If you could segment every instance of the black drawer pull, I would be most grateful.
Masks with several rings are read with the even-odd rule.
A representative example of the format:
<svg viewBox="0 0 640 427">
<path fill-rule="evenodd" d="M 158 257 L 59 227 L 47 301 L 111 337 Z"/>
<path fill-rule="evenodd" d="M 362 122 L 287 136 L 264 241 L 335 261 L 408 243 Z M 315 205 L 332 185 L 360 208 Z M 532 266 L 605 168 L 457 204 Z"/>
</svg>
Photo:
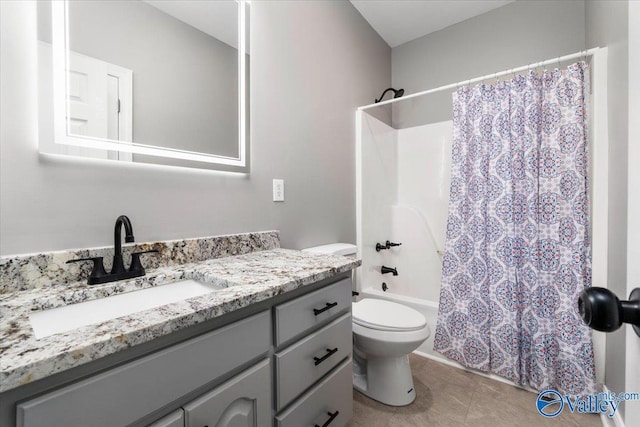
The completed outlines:
<svg viewBox="0 0 640 427">
<path fill-rule="evenodd" d="M 325 307 L 324 307 L 321 309 L 313 309 L 314 315 L 316 315 L 316 316 L 325 311 L 329 309 L 338 305 L 338 302 L 334 302 L 332 303 L 326 303 Z"/>
<path fill-rule="evenodd" d="M 330 417 L 329 418 L 322 426 L 320 426 L 317 424 L 315 424 L 315 427 L 325 427 L 329 426 L 334 419 L 339 415 L 339 411 L 335 411 L 334 413 L 329 412 L 327 413 Z"/>
<path fill-rule="evenodd" d="M 314 363 L 316 366 L 318 365 L 327 359 L 338 351 L 338 349 L 337 347 L 333 349 L 326 349 L 327 353 L 323 356 L 321 358 L 315 357 L 314 358 Z"/>
</svg>

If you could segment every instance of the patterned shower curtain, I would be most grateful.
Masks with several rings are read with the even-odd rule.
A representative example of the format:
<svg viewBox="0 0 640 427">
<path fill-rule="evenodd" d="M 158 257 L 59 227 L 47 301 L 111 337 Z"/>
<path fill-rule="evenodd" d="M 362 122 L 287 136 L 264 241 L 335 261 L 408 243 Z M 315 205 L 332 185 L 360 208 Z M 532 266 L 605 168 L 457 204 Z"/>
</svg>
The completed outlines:
<svg viewBox="0 0 640 427">
<path fill-rule="evenodd" d="M 581 322 L 577 307 L 578 294 L 591 284 L 587 167 L 587 131 L 588 71 L 585 64 L 575 64 L 563 70 L 545 71 L 540 75 L 534 72 L 492 85 L 480 84 L 472 88 L 462 87 L 453 94 L 453 118 L 452 175 L 438 319 L 433 349 L 466 366 L 505 377 L 519 384 L 526 384 L 540 391 L 551 387 L 563 393 L 588 394 L 595 392 L 595 372 L 590 329 Z"/>
</svg>

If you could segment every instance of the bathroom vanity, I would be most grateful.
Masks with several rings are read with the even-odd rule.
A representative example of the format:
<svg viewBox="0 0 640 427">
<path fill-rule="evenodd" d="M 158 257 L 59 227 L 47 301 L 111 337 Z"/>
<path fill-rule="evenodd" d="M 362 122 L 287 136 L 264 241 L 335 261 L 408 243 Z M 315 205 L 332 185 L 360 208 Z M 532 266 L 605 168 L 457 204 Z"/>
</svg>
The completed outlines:
<svg viewBox="0 0 640 427">
<path fill-rule="evenodd" d="M 150 269 L 147 276 L 126 283 L 120 282 L 92 287 L 79 283 L 2 293 L 0 302 L 3 318 L 3 337 L 0 349 L 1 386 L 0 403 L 0 424 L 24 427 L 51 425 L 78 426 L 211 426 L 215 425 L 280 426 L 344 426 L 352 416 L 351 271 L 360 261 L 343 257 L 308 254 L 297 251 L 260 247 L 245 254 Z M 61 300 L 75 302 L 107 293 L 133 292 L 187 278 L 216 284 L 218 289 L 206 294 L 92 325 L 36 339 L 28 323 L 29 312 L 62 305 Z"/>
</svg>

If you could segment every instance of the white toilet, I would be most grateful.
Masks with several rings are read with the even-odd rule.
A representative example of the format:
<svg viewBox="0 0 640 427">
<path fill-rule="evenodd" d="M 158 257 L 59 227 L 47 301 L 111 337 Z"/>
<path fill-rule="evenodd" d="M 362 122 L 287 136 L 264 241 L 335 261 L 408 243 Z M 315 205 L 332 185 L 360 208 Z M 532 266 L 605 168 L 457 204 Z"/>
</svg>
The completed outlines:
<svg viewBox="0 0 640 427">
<path fill-rule="evenodd" d="M 421 313 L 404 305 L 381 299 L 365 298 L 352 304 L 354 351 L 354 363 L 353 384 L 355 389 L 368 396 L 387 405 L 402 406 L 412 403 L 416 395 L 413 385 L 412 377 L 408 358 L 408 354 L 420 346 L 430 336 L 430 330 L 425 318 Z M 351 244 L 338 243 L 304 249 L 303 251 L 334 255 L 355 255 L 357 247 Z"/>
</svg>

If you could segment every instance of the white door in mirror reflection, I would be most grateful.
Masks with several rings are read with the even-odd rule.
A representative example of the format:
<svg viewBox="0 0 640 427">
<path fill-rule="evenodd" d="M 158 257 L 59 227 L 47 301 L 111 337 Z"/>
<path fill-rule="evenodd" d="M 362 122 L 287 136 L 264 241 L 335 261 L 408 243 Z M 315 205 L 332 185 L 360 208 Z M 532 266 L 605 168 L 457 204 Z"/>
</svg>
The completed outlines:
<svg viewBox="0 0 640 427">
<path fill-rule="evenodd" d="M 69 59 L 68 88 L 69 109 L 67 118 L 69 134 L 108 139 L 127 142 L 132 142 L 132 121 L 130 117 L 132 113 L 132 71 L 85 55 L 72 52 Z M 131 153 L 119 152 L 108 152 L 108 158 L 129 161 L 133 160 Z"/>
<path fill-rule="evenodd" d="M 88 56 L 72 52 L 69 59 L 68 88 L 68 111 L 67 120 L 69 134 L 116 140 L 124 143 L 132 141 L 132 71 Z M 48 106 L 52 105 L 52 95 L 51 82 L 40 80 L 41 146 L 47 146 L 46 152 L 125 161 L 132 161 L 132 153 L 99 150 L 55 144 L 48 140 L 48 135 L 53 135 L 53 122 L 49 120 L 53 113 Z M 51 45 L 40 42 L 40 57 L 41 76 L 51 76 Z M 43 130 L 42 126 L 49 128 Z"/>
<path fill-rule="evenodd" d="M 107 115 L 106 104 L 108 93 L 106 63 L 83 55 L 72 54 L 70 60 L 70 69 L 68 75 L 68 130 L 69 134 L 95 137 L 100 138 L 106 138 L 108 129 L 107 118 L 113 116 Z"/>
</svg>

